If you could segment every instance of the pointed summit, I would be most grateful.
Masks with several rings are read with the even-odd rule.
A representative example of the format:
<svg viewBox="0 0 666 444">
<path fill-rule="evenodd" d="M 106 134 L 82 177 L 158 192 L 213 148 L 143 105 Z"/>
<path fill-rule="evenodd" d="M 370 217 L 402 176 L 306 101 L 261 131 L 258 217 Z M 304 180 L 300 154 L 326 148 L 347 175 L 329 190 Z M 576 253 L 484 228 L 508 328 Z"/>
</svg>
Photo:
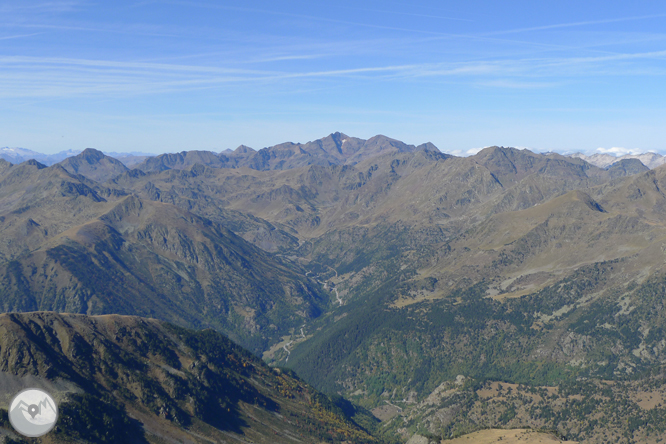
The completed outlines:
<svg viewBox="0 0 666 444">
<path fill-rule="evenodd" d="M 100 151 L 93 148 L 86 148 L 85 150 L 76 156 L 73 156 L 84 160 L 89 163 L 92 164 L 100 162 L 106 156 Z"/>
<path fill-rule="evenodd" d="M 240 146 L 236 148 L 233 152 L 233 154 L 249 154 L 254 153 L 257 151 L 252 148 L 245 145 L 240 145 Z"/>
<path fill-rule="evenodd" d="M 82 152 L 74 157 L 69 157 L 58 164 L 71 174 L 80 174 L 89 179 L 100 182 L 104 182 L 128 171 L 128 168 L 121 162 L 116 159 L 105 155 L 100 151 L 93 148 L 87 148 Z"/>
<path fill-rule="evenodd" d="M 43 169 L 48 167 L 34 159 L 30 159 L 23 163 L 24 165 L 33 166 L 37 168 L 38 169 Z"/>
<path fill-rule="evenodd" d="M 416 149 L 418 150 L 431 151 L 436 152 L 440 152 L 440 151 L 434 144 L 430 142 L 425 143 L 417 146 Z"/>
<path fill-rule="evenodd" d="M 345 134 L 340 132 L 336 132 L 331 134 L 327 137 L 331 139 L 339 146 L 346 142 L 349 138 L 350 137 Z"/>
</svg>

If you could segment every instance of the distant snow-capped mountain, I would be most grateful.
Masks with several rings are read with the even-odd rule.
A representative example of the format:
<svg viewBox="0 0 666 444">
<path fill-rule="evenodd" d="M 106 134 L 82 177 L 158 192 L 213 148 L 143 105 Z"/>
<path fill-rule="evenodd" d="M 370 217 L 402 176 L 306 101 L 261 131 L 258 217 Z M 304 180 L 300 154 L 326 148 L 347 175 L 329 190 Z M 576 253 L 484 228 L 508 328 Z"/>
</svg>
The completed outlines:
<svg viewBox="0 0 666 444">
<path fill-rule="evenodd" d="M 53 154 L 45 154 L 30 150 L 29 149 L 4 147 L 0 149 L 0 158 L 15 164 L 21 163 L 31 159 L 36 160 L 43 164 L 49 166 L 62 161 L 67 158 L 80 154 L 83 150 L 69 150 L 63 151 Z M 116 158 L 139 158 L 139 162 L 145 159 L 145 157 L 153 156 L 154 154 L 139 152 L 122 153 L 118 152 L 106 152 L 103 154 Z"/>
<path fill-rule="evenodd" d="M 28 156 L 42 156 L 42 154 L 31 150 L 20 148 L 13 148 L 5 147 L 0 149 L 0 157 L 4 158 L 7 160 L 20 158 Z"/>
<path fill-rule="evenodd" d="M 0 157 L 14 164 L 23 162 L 32 159 L 34 159 L 46 165 L 51 165 L 59 162 L 69 157 L 79 154 L 82 150 L 70 150 L 64 151 L 54 154 L 45 154 L 22 148 L 13 148 L 5 147 L 0 149 Z"/>
<path fill-rule="evenodd" d="M 628 154 L 618 157 L 608 154 L 598 153 L 590 156 L 580 153 L 569 154 L 569 157 L 580 158 L 592 164 L 601 168 L 606 168 L 619 161 L 627 159 L 637 159 L 643 163 L 646 166 L 651 169 L 655 168 L 666 163 L 666 157 L 665 157 L 657 153 L 649 152 L 635 155 Z"/>
</svg>

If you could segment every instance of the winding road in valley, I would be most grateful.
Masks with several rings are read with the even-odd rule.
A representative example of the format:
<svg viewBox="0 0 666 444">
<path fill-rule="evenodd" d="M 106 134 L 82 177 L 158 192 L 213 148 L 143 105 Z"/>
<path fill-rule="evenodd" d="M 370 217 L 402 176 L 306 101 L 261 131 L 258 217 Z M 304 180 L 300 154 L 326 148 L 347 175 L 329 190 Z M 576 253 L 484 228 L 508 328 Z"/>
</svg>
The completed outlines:
<svg viewBox="0 0 666 444">
<path fill-rule="evenodd" d="M 336 297 L 341 307 L 343 304 L 343 302 L 339 295 L 338 291 L 335 287 L 333 290 L 335 291 L 336 295 Z"/>
<path fill-rule="evenodd" d="M 289 342 L 283 346 L 284 350 L 288 353 L 288 355 L 285 361 L 285 362 L 289 362 L 288 361 L 290 355 L 290 351 L 287 347 L 291 345 L 294 342 L 292 341 Z"/>
<path fill-rule="evenodd" d="M 341 307 L 343 305 L 343 301 L 340 297 L 337 289 L 333 287 L 333 291 L 335 291 L 337 301 Z M 321 284 L 323 284 L 325 289 L 328 289 L 328 282 L 324 283 L 316 279 L 315 280 L 315 281 Z M 336 273 L 336 279 L 338 276 L 338 274 L 336 270 L 329 266 L 327 267 Z M 307 275 L 311 273 L 308 270 L 305 275 L 307 278 Z M 302 332 L 300 333 L 304 336 Z"/>
</svg>

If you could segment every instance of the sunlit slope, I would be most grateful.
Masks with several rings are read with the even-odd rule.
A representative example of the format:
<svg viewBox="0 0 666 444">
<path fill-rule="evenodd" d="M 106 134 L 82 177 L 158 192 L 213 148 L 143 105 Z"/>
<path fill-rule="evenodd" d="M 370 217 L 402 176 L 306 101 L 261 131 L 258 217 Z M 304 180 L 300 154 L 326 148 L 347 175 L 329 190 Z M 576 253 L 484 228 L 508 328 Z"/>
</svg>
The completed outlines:
<svg viewBox="0 0 666 444">
<path fill-rule="evenodd" d="M 125 191 L 106 188 L 98 183 L 68 172 L 59 165 L 47 167 L 34 161 L 28 161 L 19 165 L 14 165 L 0 172 L 0 262 L 8 261 L 38 248 L 42 243 L 64 231 L 98 216 L 113 207 L 117 201 L 127 195 Z"/>
<path fill-rule="evenodd" d="M 420 251 L 415 244 L 412 256 L 387 252 L 385 262 L 364 262 L 360 271 L 342 267 L 335 268 L 339 275 L 325 274 L 346 303 L 329 316 L 314 324 L 323 332 L 296 344 L 288 361 L 299 373 L 329 390 L 338 390 L 369 407 L 397 405 L 406 412 L 434 391 L 438 385 L 462 375 L 476 381 L 491 379 L 530 385 L 556 385 L 582 378 L 619 380 L 645 377 L 666 362 L 663 334 L 666 324 L 662 308 L 666 296 L 665 271 L 666 234 L 663 215 L 665 198 L 661 191 L 666 174 L 666 167 L 579 191 L 571 191 L 524 210 L 490 214 L 484 221 L 471 226 L 460 235 Z M 577 431 L 575 437 L 599 436 L 600 427 Z M 386 231 L 383 241 L 401 239 L 408 245 L 409 236 L 389 238 Z M 419 418 L 436 420 L 435 410 Z M 366 236 L 355 241 L 370 244 Z M 444 424 L 437 433 L 448 433 Z M 379 239 L 375 248 L 382 249 Z M 593 402 L 586 397 L 581 402 Z"/>
<path fill-rule="evenodd" d="M 0 283 L 1 307 L 5 311 L 53 310 L 67 312 L 95 314 L 111 313 L 136 314 L 161 318 L 185 325 L 216 327 L 251 347 L 261 350 L 264 343 L 306 320 L 318 316 L 330 295 L 321 293 L 318 286 L 258 248 L 249 244 L 225 228 L 170 205 L 150 201 L 144 202 L 134 196 L 127 196 L 114 202 L 95 202 L 89 206 L 97 209 L 97 216 L 60 233 L 42 237 L 26 236 L 29 241 L 42 241 L 34 245 L 28 242 L 23 254 L 0 265 Z"/>
<path fill-rule="evenodd" d="M 584 188 L 610 180 L 609 173 L 579 160 L 554 155 L 546 156 L 512 149 L 490 148 L 474 157 L 456 158 L 423 149 L 407 153 L 394 153 L 376 156 L 353 165 L 311 166 L 280 171 L 259 171 L 242 168 L 237 169 L 196 166 L 183 171 L 170 171 L 124 178 L 118 185 L 152 199 L 173 203 L 199 213 L 213 207 L 241 211 L 287 228 L 300 239 L 313 239 L 335 230 L 400 223 L 418 226 L 436 225 L 459 231 L 466 224 L 482 220 L 490 213 L 524 209 L 571 190 Z"/>
<path fill-rule="evenodd" d="M 489 429 L 476 432 L 446 441 L 447 444 L 544 444 L 575 444 L 575 441 L 566 441 L 552 434 L 546 433 L 541 433 L 528 429 L 513 429 L 509 430 L 499 429 Z M 430 444 L 431 439 L 417 435 L 408 441 L 408 444 Z"/>
</svg>

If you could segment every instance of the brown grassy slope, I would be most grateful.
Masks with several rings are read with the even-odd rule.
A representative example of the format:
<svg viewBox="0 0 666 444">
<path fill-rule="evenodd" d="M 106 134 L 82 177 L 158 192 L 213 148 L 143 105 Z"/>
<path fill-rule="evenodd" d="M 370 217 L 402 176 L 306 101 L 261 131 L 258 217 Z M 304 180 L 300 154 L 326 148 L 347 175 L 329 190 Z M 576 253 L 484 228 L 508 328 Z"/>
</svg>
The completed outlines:
<svg viewBox="0 0 666 444">
<path fill-rule="evenodd" d="M 509 430 L 499 429 L 489 429 L 472 433 L 456 438 L 450 440 L 442 441 L 448 444 L 535 444 L 546 444 L 550 443 L 567 444 L 575 444 L 577 441 L 564 441 L 554 435 L 546 433 L 541 433 L 528 429 L 513 429 Z M 408 444 L 425 444 L 427 441 L 418 438 L 408 441 Z"/>
<path fill-rule="evenodd" d="M 21 164 L 11 166 L 0 173 L 0 262 L 10 260 L 22 254 L 38 248 L 41 243 L 62 232 L 96 217 L 111 207 L 113 203 L 127 194 L 123 191 L 107 189 L 97 183 L 71 174 L 59 165 L 47 167 L 35 161 L 28 161 Z"/>
<path fill-rule="evenodd" d="M 318 315 L 326 300 L 313 283 L 259 249 L 250 245 L 223 227 L 169 205 L 156 202 L 144 202 L 133 196 L 128 196 L 102 215 L 48 239 L 38 249 L 0 266 L 0 293 L 3 311 L 50 310 L 93 314 L 114 313 L 147 315 L 187 325 L 212 325 L 254 347 L 285 329 Z"/>
<path fill-rule="evenodd" d="M 583 265 L 636 255 L 628 269 L 637 272 L 652 263 L 649 275 L 662 269 L 663 255 L 655 243 L 666 238 L 666 227 L 632 213 L 617 209 L 606 199 L 603 206 L 582 191 L 573 191 L 526 210 L 496 214 L 450 244 L 453 250 L 447 258 L 426 270 L 422 270 L 421 275 L 440 278 L 460 276 L 473 274 L 495 280 L 495 289 L 503 294 L 513 280 L 537 274 L 550 275 L 549 279 L 541 279 L 539 284 L 514 289 L 522 291 L 508 292 L 506 296 L 516 296 L 537 290 Z"/>
<path fill-rule="evenodd" d="M 302 241 L 311 241 L 313 246 L 298 252 L 305 260 L 329 258 L 329 265 L 336 268 L 353 262 L 360 252 L 353 252 L 359 243 L 344 240 L 381 236 L 392 225 L 411 232 L 416 245 L 405 244 L 405 240 L 384 239 L 405 254 L 406 266 L 413 266 L 415 258 L 411 252 L 419 244 L 451 253 L 432 255 L 420 265 L 420 277 L 436 277 L 443 285 L 434 292 L 441 297 L 450 289 L 483 278 L 496 280 L 497 292 L 504 292 L 509 282 L 524 277 L 531 282 L 529 287 L 517 288 L 513 295 L 539 287 L 530 276 L 536 273 L 572 270 L 581 264 L 625 256 L 646 247 L 658 232 L 645 236 L 643 222 L 620 211 L 600 210 L 592 197 L 566 193 L 572 190 L 615 186 L 624 179 L 612 179 L 610 173 L 577 159 L 566 158 L 555 154 L 543 155 L 515 149 L 491 147 L 470 158 L 452 158 L 428 151 L 380 155 L 351 166 L 317 166 L 279 171 L 257 171 L 249 169 L 223 169 L 198 166 L 182 171 L 170 171 L 147 175 L 124 175 L 116 184 L 152 199 L 171 203 L 207 217 L 223 219 L 223 210 L 249 214 L 279 229 L 267 233 L 286 233 Z M 233 227 L 248 240 L 259 241 L 257 224 Z M 287 246 L 284 242 L 271 239 L 269 234 L 268 247 Z M 542 286 L 557 276 L 537 279 Z M 353 273 L 366 273 L 363 267 Z M 559 196 L 564 200 L 547 201 Z M 603 241 L 610 235 L 613 242 Z"/>
<path fill-rule="evenodd" d="M 435 152 L 422 150 L 409 153 L 391 153 L 364 160 L 353 166 L 315 166 L 272 172 L 237 169 L 192 168 L 182 172 L 170 171 L 155 175 L 125 178 L 117 184 L 151 198 L 190 207 L 193 211 L 202 212 L 209 206 L 242 211 L 294 230 L 300 239 L 311 239 L 332 230 L 355 226 L 369 226 L 400 221 L 413 225 L 458 225 L 484 219 L 488 213 L 523 209 L 567 191 L 597 184 L 607 180 L 608 174 L 579 160 L 565 159 L 493 147 L 469 158 L 452 158 Z M 489 161 L 488 152 L 503 156 L 505 151 L 513 155 L 507 164 Z"/>
</svg>

